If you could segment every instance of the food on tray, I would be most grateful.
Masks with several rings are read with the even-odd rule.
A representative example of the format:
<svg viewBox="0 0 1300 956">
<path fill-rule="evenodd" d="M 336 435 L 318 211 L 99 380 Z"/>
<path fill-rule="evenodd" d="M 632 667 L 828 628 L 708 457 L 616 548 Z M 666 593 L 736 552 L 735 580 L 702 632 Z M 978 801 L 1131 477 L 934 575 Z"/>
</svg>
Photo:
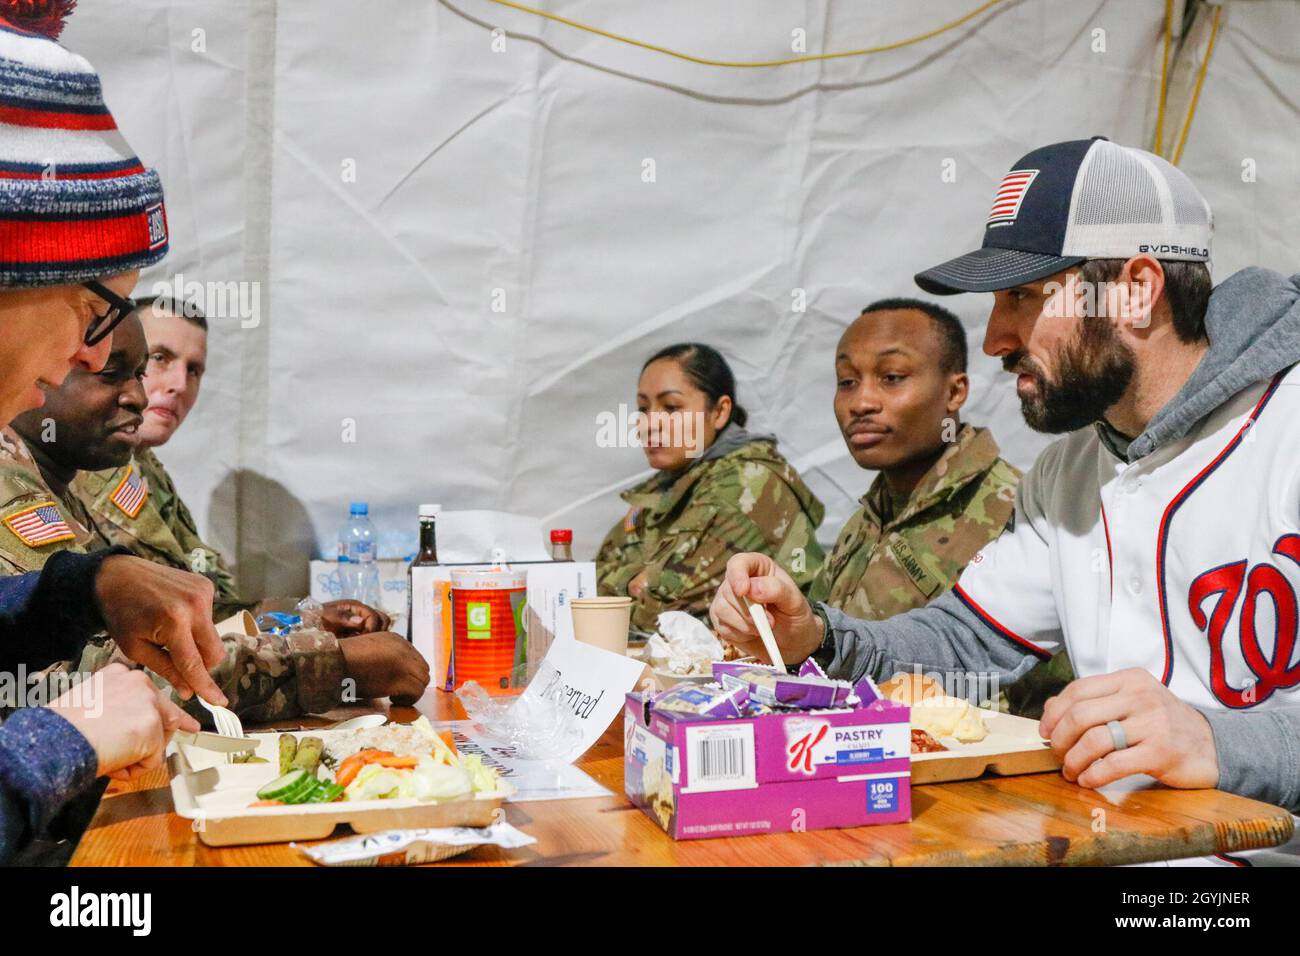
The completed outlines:
<svg viewBox="0 0 1300 956">
<path fill-rule="evenodd" d="M 846 706 L 854 696 L 853 686 L 847 682 L 816 676 L 794 676 L 771 666 L 752 664 L 714 663 L 713 674 L 726 688 L 744 688 L 751 699 L 765 706 L 801 709 L 820 709 Z"/>
<path fill-rule="evenodd" d="M 715 685 L 694 686 L 682 685 L 655 695 L 651 702 L 651 709 L 712 718 L 729 718 L 740 717 L 748 695 L 742 687 L 725 688 Z"/>
<path fill-rule="evenodd" d="M 500 790 L 496 771 L 483 765 L 480 756 L 458 754 L 449 733 L 437 734 L 424 716 L 409 725 L 388 725 L 337 734 L 326 747 L 322 737 L 285 734 L 278 739 L 281 775 L 257 791 L 258 801 L 251 806 L 275 806 L 380 799 L 452 800 Z"/>
<path fill-rule="evenodd" d="M 914 727 L 911 731 L 911 752 L 915 754 L 924 753 L 943 752 L 949 749 L 925 731 Z"/>
<path fill-rule="evenodd" d="M 279 747 L 279 768 L 281 774 L 287 774 L 292 767 L 297 748 L 297 738 L 291 734 L 281 734 L 278 741 Z"/>
<path fill-rule="evenodd" d="M 297 743 L 296 751 L 291 761 L 291 768 L 301 769 L 310 775 L 315 776 L 324 751 L 324 745 L 321 738 L 312 736 L 300 738 Z M 283 758 L 283 744 L 280 752 Z"/>
<path fill-rule="evenodd" d="M 318 778 L 299 767 L 292 767 L 289 772 L 277 778 L 257 791 L 258 803 L 253 805 L 268 806 L 334 802 L 343 796 L 344 788 L 333 782 Z"/>
<path fill-rule="evenodd" d="M 978 710 L 967 701 L 946 695 L 941 685 L 932 679 L 916 673 L 897 675 L 879 686 L 886 699 L 910 705 L 911 711 L 911 725 L 937 738 L 949 736 L 962 744 L 983 741 L 989 732 Z"/>
<path fill-rule="evenodd" d="M 926 697 L 936 697 L 945 696 L 945 691 L 940 683 L 922 674 L 901 672 L 879 685 L 880 694 L 886 699 L 910 705 Z"/>
</svg>

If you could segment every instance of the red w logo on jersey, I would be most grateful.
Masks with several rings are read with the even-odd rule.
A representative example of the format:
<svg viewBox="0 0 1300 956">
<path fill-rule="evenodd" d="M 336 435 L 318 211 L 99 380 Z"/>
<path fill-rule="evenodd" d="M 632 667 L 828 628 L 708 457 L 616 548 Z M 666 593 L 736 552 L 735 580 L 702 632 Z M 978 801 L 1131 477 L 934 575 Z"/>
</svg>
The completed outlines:
<svg viewBox="0 0 1300 956">
<path fill-rule="evenodd" d="M 1194 580 L 1189 591 L 1189 610 L 1196 626 L 1207 633 L 1209 643 L 1211 688 L 1217 699 L 1232 708 L 1246 708 L 1267 699 L 1277 690 L 1300 685 L 1300 662 L 1291 663 L 1297 640 L 1298 611 L 1296 594 L 1286 577 L 1272 563 L 1259 563 L 1247 571 L 1247 561 L 1239 560 L 1208 570 Z M 1258 680 L 1240 689 L 1230 686 L 1226 675 L 1223 648 L 1224 635 L 1244 590 L 1244 595 L 1238 625 L 1238 636 L 1243 659 Z M 1261 596 L 1268 599 L 1274 611 L 1275 630 L 1271 654 L 1267 656 L 1256 631 L 1256 614 Z M 1300 534 L 1287 534 L 1274 544 L 1273 552 L 1300 565 Z M 1218 595 L 1208 619 L 1201 605 L 1213 595 Z"/>
</svg>

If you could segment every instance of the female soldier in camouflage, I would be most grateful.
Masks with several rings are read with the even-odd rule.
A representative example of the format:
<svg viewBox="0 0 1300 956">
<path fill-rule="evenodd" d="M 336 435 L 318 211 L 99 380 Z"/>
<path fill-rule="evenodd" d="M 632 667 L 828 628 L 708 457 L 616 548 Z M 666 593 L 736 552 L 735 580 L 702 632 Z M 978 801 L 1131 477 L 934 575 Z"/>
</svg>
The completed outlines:
<svg viewBox="0 0 1300 956">
<path fill-rule="evenodd" d="M 775 437 L 745 432 L 746 412 L 736 401 L 734 375 L 721 354 L 705 344 L 685 343 L 664 348 L 645 363 L 638 384 L 639 429 L 643 449 L 656 474 L 621 495 L 630 504 L 627 514 L 609 531 L 596 558 L 599 593 L 634 597 L 632 627 L 653 632 L 660 611 L 681 610 L 704 617 L 731 554 L 751 550 L 769 554 L 803 586 L 811 583 L 824 558 L 814 534 L 823 517 L 824 508 L 777 449 Z"/>
</svg>

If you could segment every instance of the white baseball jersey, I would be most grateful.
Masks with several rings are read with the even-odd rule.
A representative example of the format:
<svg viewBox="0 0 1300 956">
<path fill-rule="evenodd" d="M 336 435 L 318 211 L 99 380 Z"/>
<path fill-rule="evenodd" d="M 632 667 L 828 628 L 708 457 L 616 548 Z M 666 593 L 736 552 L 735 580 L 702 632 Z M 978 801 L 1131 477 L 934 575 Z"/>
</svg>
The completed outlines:
<svg viewBox="0 0 1300 956">
<path fill-rule="evenodd" d="M 1184 701 L 1203 708 L 1234 709 L 1300 706 L 1300 656 L 1297 652 L 1297 592 L 1300 588 L 1300 367 L 1296 366 L 1231 398 L 1181 438 L 1130 464 L 1115 457 L 1092 428 L 1076 431 L 1046 449 L 1019 487 L 1015 527 L 982 549 L 961 576 L 954 592 L 976 613 L 1004 636 L 1045 656 L 1065 646 L 1078 676 L 1085 677 L 1135 667 L 1147 670 Z"/>
</svg>

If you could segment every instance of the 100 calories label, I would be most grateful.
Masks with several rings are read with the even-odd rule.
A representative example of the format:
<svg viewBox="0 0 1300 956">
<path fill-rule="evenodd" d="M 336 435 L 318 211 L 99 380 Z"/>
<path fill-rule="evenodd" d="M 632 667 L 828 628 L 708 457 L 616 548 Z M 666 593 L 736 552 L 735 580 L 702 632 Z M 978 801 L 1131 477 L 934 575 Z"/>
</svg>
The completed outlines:
<svg viewBox="0 0 1300 956">
<path fill-rule="evenodd" d="M 789 770 L 812 775 L 821 766 L 859 767 L 910 756 L 910 724 L 904 723 L 836 726 L 825 720 L 809 717 L 799 717 L 786 720 L 787 764 Z"/>
</svg>

